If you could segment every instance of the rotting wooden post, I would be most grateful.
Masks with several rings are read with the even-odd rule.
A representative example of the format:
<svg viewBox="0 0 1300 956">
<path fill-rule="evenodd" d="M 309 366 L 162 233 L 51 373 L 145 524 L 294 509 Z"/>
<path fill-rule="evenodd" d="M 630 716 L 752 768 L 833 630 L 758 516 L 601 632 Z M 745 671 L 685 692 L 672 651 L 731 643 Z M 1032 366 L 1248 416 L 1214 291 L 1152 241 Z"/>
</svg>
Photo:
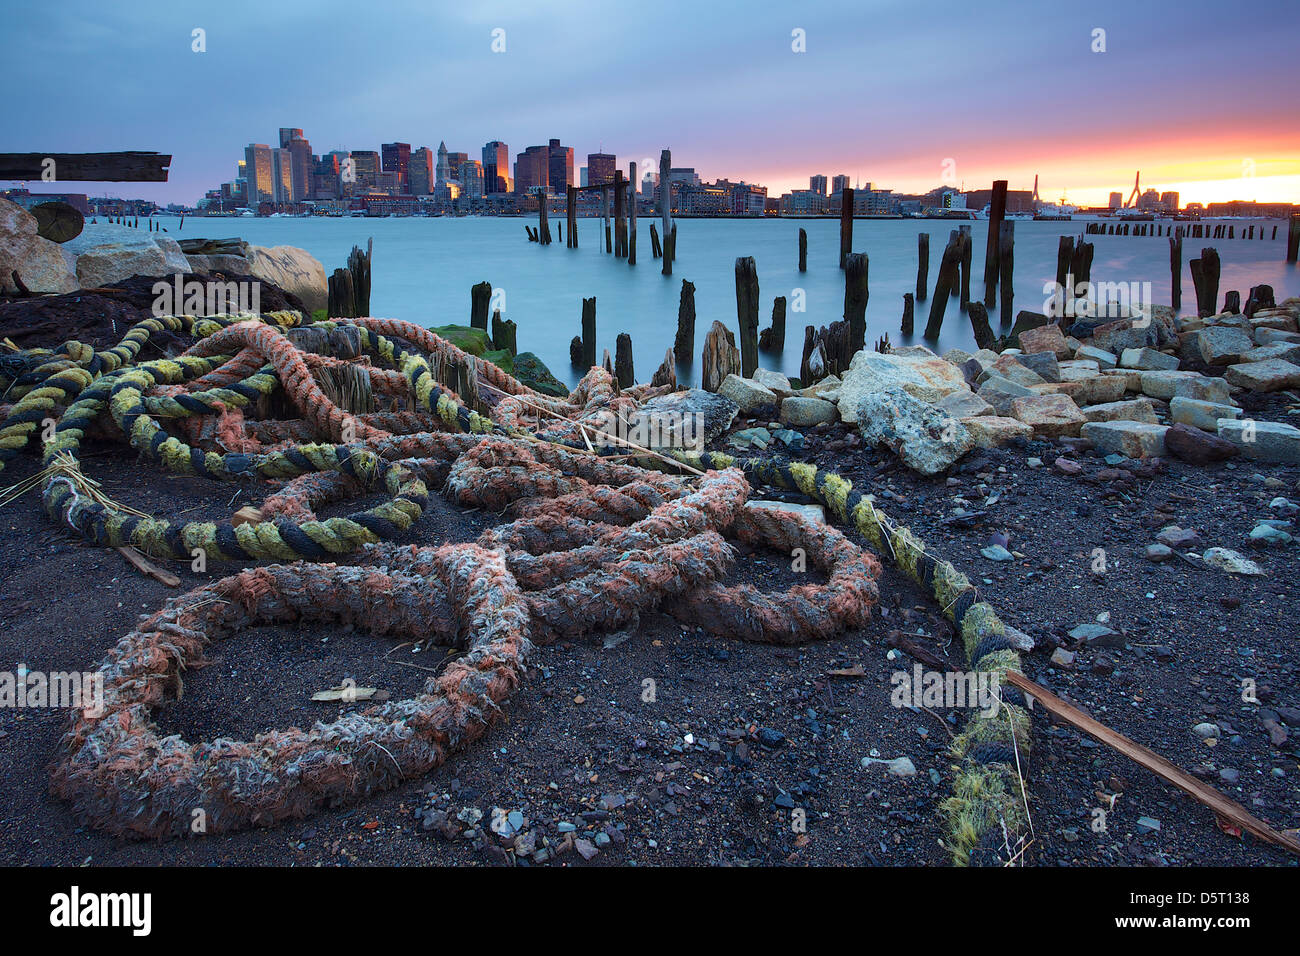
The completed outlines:
<svg viewBox="0 0 1300 956">
<path fill-rule="evenodd" d="M 636 162 L 630 162 L 629 167 L 629 182 L 628 187 L 629 217 L 627 256 L 629 265 L 636 265 L 637 223 L 638 185 L 637 175 L 638 169 Z"/>
<path fill-rule="evenodd" d="M 1177 226 L 1173 237 L 1169 237 L 1171 278 L 1171 304 L 1176 314 L 1181 308 L 1181 279 L 1182 257 L 1183 227 Z"/>
<path fill-rule="evenodd" d="M 631 336 L 627 332 L 617 334 L 616 341 L 615 373 L 621 389 L 631 388 L 635 383 Z"/>
<path fill-rule="evenodd" d="M 695 288 L 692 282 L 683 279 L 680 295 L 676 336 L 673 350 L 678 362 L 684 365 L 689 364 L 693 359 L 696 316 L 694 297 Z"/>
<path fill-rule="evenodd" d="M 754 257 L 738 257 L 735 262 L 735 280 L 742 372 L 745 378 L 751 377 L 758 367 L 759 285 Z"/>
<path fill-rule="evenodd" d="M 808 324 L 805 328 L 805 336 L 801 354 L 800 373 L 800 381 L 805 388 L 814 382 L 811 372 L 811 358 L 816 345 L 816 327 Z"/>
<path fill-rule="evenodd" d="M 861 350 L 865 344 L 865 332 L 866 326 L 865 313 L 869 297 L 868 278 L 869 257 L 864 253 L 851 253 L 846 257 L 845 270 L 844 319 L 849 323 L 850 335 L 850 346 L 853 352 Z"/>
<path fill-rule="evenodd" d="M 1300 254 L 1300 213 L 1293 212 L 1290 217 L 1287 241 L 1287 255 L 1286 262 L 1295 264 Z M 1277 227 L 1273 227 L 1273 238 L 1276 238 Z"/>
<path fill-rule="evenodd" d="M 995 339 L 990 326 L 987 310 L 981 301 L 972 301 L 968 306 L 968 314 L 977 347 L 981 349 L 989 348 Z"/>
<path fill-rule="evenodd" d="M 986 310 L 994 308 L 1000 271 L 998 261 L 1000 242 L 1000 226 L 1005 217 L 1008 181 L 1004 180 L 993 181 L 988 228 L 984 274 L 985 293 L 984 302 Z"/>
<path fill-rule="evenodd" d="M 328 301 L 327 314 L 328 318 L 355 317 L 355 296 L 352 273 L 346 268 L 336 268 L 328 281 Z"/>
<path fill-rule="evenodd" d="M 571 364 L 576 367 L 580 367 L 583 363 L 583 342 L 581 336 L 574 336 L 571 340 L 569 350 Z"/>
<path fill-rule="evenodd" d="M 1225 295 L 1223 311 L 1230 314 L 1240 314 L 1241 310 L 1241 305 L 1240 292 L 1236 290 L 1230 290 Z"/>
<path fill-rule="evenodd" d="M 954 229 L 942 255 L 928 321 L 924 334 L 925 339 L 937 339 L 942 326 L 949 297 L 959 278 L 958 273 L 961 253 L 959 233 Z"/>
<path fill-rule="evenodd" d="M 668 254 L 671 261 L 675 263 L 676 257 L 676 242 L 678 234 L 678 225 L 675 220 L 672 225 L 671 232 L 668 238 Z"/>
<path fill-rule="evenodd" d="M 961 245 L 960 276 L 960 307 L 964 312 L 969 305 L 970 299 L 969 291 L 970 285 L 970 277 L 973 255 L 973 243 L 970 225 L 960 225 L 959 229 Z"/>
<path fill-rule="evenodd" d="M 913 334 L 914 322 L 914 298 L 913 293 L 904 293 L 903 300 L 903 310 L 901 324 L 901 332 L 905 335 L 909 336 Z"/>
<path fill-rule="evenodd" d="M 471 309 L 470 326 L 488 331 L 488 313 L 492 291 L 491 282 L 484 281 L 475 284 L 471 290 Z"/>
<path fill-rule="evenodd" d="M 604 236 L 604 252 L 608 254 L 612 253 L 612 238 L 609 218 L 610 210 L 610 197 L 608 188 L 602 185 L 601 190 L 601 203 L 602 225 Z"/>
<path fill-rule="evenodd" d="M 469 408 L 476 411 L 482 411 L 478 388 L 477 370 L 474 357 L 469 355 L 463 355 L 456 364 L 457 383 L 456 392 L 464 404 Z"/>
<path fill-rule="evenodd" d="M 1070 273 L 1076 286 L 1081 283 L 1085 284 L 1090 282 L 1091 266 L 1093 260 L 1094 248 L 1092 243 L 1084 241 L 1081 235 L 1076 244 L 1072 255 Z"/>
<path fill-rule="evenodd" d="M 596 365 L 596 297 L 583 298 L 581 325 L 582 331 L 583 359 L 583 367 L 589 369 Z"/>
<path fill-rule="evenodd" d="M 516 323 L 512 320 L 503 319 L 499 310 L 494 310 L 492 318 L 492 341 L 495 349 L 505 349 L 513 356 L 517 354 L 517 330 Z"/>
<path fill-rule="evenodd" d="M 1198 257 L 1190 260 L 1188 264 L 1197 302 L 1197 313 L 1199 317 L 1205 317 L 1212 314 L 1212 307 L 1206 308 L 1204 294 L 1204 279 L 1202 269 L 1202 262 Z"/>
<path fill-rule="evenodd" d="M 569 184 L 566 188 L 566 220 L 568 227 L 568 233 L 566 244 L 568 248 L 577 248 L 576 211 L 576 187 Z"/>
<path fill-rule="evenodd" d="M 840 247 L 839 267 L 844 270 L 847 257 L 851 251 L 853 222 L 854 196 L 854 189 L 846 187 L 841 192 Z"/>
<path fill-rule="evenodd" d="M 918 233 L 918 260 L 917 279 L 915 301 L 924 303 L 928 294 L 929 237 L 929 233 Z"/>
<path fill-rule="evenodd" d="M 348 259 L 348 268 L 351 274 L 354 298 L 352 315 L 358 317 L 370 316 L 371 271 L 373 256 L 373 237 L 368 237 L 366 252 L 354 245 Z"/>
<path fill-rule="evenodd" d="M 548 197 L 544 189 L 538 192 L 539 214 L 538 234 L 540 244 L 545 245 L 551 244 L 552 239 L 549 227 L 548 216 Z"/>
<path fill-rule="evenodd" d="M 782 354 L 784 349 L 787 299 L 783 296 L 774 297 L 771 323 L 770 327 L 762 330 L 760 334 L 759 343 L 760 350 Z"/>
<path fill-rule="evenodd" d="M 1000 279 L 1000 324 L 1005 327 L 1010 326 L 1013 316 L 1014 282 L 1013 278 L 1014 268 L 1014 237 L 1015 221 L 1004 219 L 999 228 L 998 260 Z"/>
<path fill-rule="evenodd" d="M 671 155 L 669 149 L 665 149 L 661 151 L 660 164 L 660 181 L 659 198 L 662 221 L 662 274 L 666 276 L 672 276 L 672 259 L 669 249 L 672 225 L 671 214 L 671 185 L 670 181 L 671 167 Z"/>
<path fill-rule="evenodd" d="M 656 224 L 652 221 L 649 227 L 651 242 L 652 258 L 659 259 L 662 254 L 662 248 Z"/>
<path fill-rule="evenodd" d="M 1073 257 L 1074 243 L 1073 236 L 1060 236 L 1058 245 L 1056 280 L 1060 300 L 1056 316 L 1058 323 L 1063 322 L 1067 313 L 1066 305 L 1073 302 L 1074 294 L 1073 283 L 1070 276 L 1070 265 Z"/>
<path fill-rule="evenodd" d="M 657 386 L 667 385 L 675 390 L 677 386 L 676 364 L 672 349 L 667 349 L 663 361 L 652 377 L 650 384 L 652 387 Z"/>
<path fill-rule="evenodd" d="M 800 272 L 806 272 L 807 264 L 807 234 L 805 228 L 800 228 L 798 236 L 798 268 Z"/>
<path fill-rule="evenodd" d="M 1202 304 L 1209 310 L 1200 315 L 1205 318 L 1213 314 L 1217 305 L 1221 271 L 1220 258 L 1215 247 L 1204 247 L 1201 254 L 1201 270 L 1204 286 L 1204 299 L 1198 298 L 1198 306 Z"/>
<path fill-rule="evenodd" d="M 614 228 L 614 254 L 616 258 L 625 258 L 626 254 L 625 190 L 624 189 L 623 170 L 617 168 L 614 172 L 613 193 Z"/>
</svg>

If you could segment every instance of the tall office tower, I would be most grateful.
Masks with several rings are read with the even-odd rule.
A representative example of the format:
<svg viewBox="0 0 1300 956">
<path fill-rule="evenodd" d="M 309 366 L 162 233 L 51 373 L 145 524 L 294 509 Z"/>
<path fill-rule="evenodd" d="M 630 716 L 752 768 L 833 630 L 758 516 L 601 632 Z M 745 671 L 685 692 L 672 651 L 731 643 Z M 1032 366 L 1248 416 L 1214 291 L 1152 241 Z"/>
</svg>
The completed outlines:
<svg viewBox="0 0 1300 956">
<path fill-rule="evenodd" d="M 364 192 L 374 189 L 378 182 L 381 167 L 379 154 L 374 151 L 353 151 L 350 155 L 352 162 L 355 192 Z"/>
<path fill-rule="evenodd" d="M 819 174 L 810 177 L 810 191 L 822 196 L 827 195 L 827 176 Z"/>
<path fill-rule="evenodd" d="M 300 201 L 311 198 L 313 169 L 313 160 L 310 143 L 303 135 L 303 130 L 296 128 L 279 128 L 280 148 L 288 150 L 291 157 L 290 165 L 292 180 L 292 201 Z"/>
<path fill-rule="evenodd" d="M 833 176 L 831 189 L 832 193 L 838 193 L 851 186 L 851 181 L 849 176 L 845 174 Z"/>
<path fill-rule="evenodd" d="M 545 146 L 533 146 L 518 154 L 515 165 L 515 192 L 522 195 L 527 194 L 538 188 L 545 189 L 549 188 L 549 148 Z"/>
<path fill-rule="evenodd" d="M 506 184 L 510 178 L 510 147 L 495 139 L 483 147 L 483 192 L 488 193 L 502 193 L 510 191 Z"/>
<path fill-rule="evenodd" d="M 428 147 L 420 147 L 411 154 L 409 166 L 409 191 L 411 195 L 419 196 L 430 195 L 435 184 L 434 175 L 434 154 Z"/>
<path fill-rule="evenodd" d="M 1109 209 L 1114 210 L 1120 209 L 1123 204 L 1123 194 L 1120 192 L 1111 192 L 1109 195 Z"/>
<path fill-rule="evenodd" d="M 247 184 L 248 202 L 251 208 L 255 208 L 260 202 L 275 202 L 272 149 L 267 144 L 249 144 L 245 150 L 245 176 Z"/>
<path fill-rule="evenodd" d="M 449 152 L 447 158 L 451 181 L 458 183 L 460 180 L 460 172 L 462 164 L 468 160 L 468 155 L 463 152 Z"/>
<path fill-rule="evenodd" d="M 615 154 L 598 153 L 588 154 L 587 160 L 588 178 L 587 185 L 601 185 L 614 182 L 614 174 L 617 167 L 617 162 Z"/>
<path fill-rule="evenodd" d="M 441 142 L 437 152 L 436 179 L 435 185 L 450 184 L 454 178 L 450 169 L 448 153 L 445 141 Z"/>
<path fill-rule="evenodd" d="M 292 165 L 293 157 L 288 149 L 277 148 L 270 150 L 272 158 L 272 184 L 273 202 L 280 204 L 294 203 L 294 186 Z"/>
<path fill-rule="evenodd" d="M 1167 212 L 1177 212 L 1179 209 L 1180 194 L 1176 191 L 1167 191 L 1160 194 L 1160 200 Z"/>
<path fill-rule="evenodd" d="M 459 180 L 461 188 L 461 195 L 468 198 L 478 198 L 484 196 L 484 178 L 482 164 L 477 160 L 470 160 L 466 158 L 459 165 Z"/>
<path fill-rule="evenodd" d="M 574 181 L 573 148 L 561 146 L 559 139 L 551 139 L 547 148 L 548 162 L 548 181 L 550 192 L 558 194 L 564 194 L 568 186 L 573 185 Z"/>
<path fill-rule="evenodd" d="M 396 174 L 396 183 L 399 190 L 407 193 L 409 185 L 409 167 L 411 148 L 409 143 L 394 142 L 381 144 L 382 164 L 382 170 Z"/>
</svg>

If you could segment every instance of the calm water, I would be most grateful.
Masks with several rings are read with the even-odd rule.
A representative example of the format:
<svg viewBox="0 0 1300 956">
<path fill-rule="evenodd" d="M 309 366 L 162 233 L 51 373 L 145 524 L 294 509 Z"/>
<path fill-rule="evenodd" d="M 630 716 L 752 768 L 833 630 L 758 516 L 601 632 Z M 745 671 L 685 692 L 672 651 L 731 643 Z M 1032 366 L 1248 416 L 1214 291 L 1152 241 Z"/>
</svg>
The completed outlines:
<svg viewBox="0 0 1300 956">
<path fill-rule="evenodd" d="M 570 339 L 580 333 L 581 299 L 597 296 L 597 355 L 613 351 L 619 331 L 632 334 L 637 377 L 646 381 L 673 343 L 682 278 L 695 283 L 697 355 L 713 319 L 737 330 L 733 262 L 738 255 L 755 257 L 762 295 L 761 326 L 769 324 L 772 298 L 783 294 L 792 305 L 796 289 L 804 289 L 805 313 L 787 312 L 787 344 L 783 357 L 760 354 L 762 364 L 797 376 L 805 324 L 827 325 L 843 315 L 843 274 L 838 268 L 838 220 L 680 220 L 674 276 L 666 279 L 650 253 L 649 222 L 638 222 L 638 266 L 599 252 L 599 220 L 579 219 L 579 250 L 569 250 L 561 241 L 545 247 L 527 241 L 523 226 L 535 219 L 501 218 L 323 218 L 188 219 L 179 233 L 174 219 L 162 220 L 172 238 L 242 238 L 259 245 L 296 245 L 314 254 L 329 272 L 343 265 L 351 248 L 374 236 L 372 313 L 428 325 L 469 324 L 471 285 L 486 279 L 505 294 L 504 316 L 517 322 L 519 349 L 536 352 L 560 379 L 573 383 L 579 377 L 567 358 Z M 934 220 L 859 220 L 854 223 L 854 250 L 869 254 L 868 342 L 888 331 L 892 343 L 906 344 L 899 332 L 903 294 L 915 288 L 917 233 L 930 233 L 930 294 L 953 222 Z M 1285 223 L 1274 240 L 1184 240 L 1183 311 L 1196 309 L 1187 263 L 1205 245 L 1215 245 L 1222 260 L 1220 303 L 1224 292 L 1269 282 L 1279 298 L 1300 294 L 1300 276 L 1285 263 Z M 1093 282 L 1150 282 L 1155 303 L 1168 303 L 1170 279 L 1166 238 L 1089 236 L 1095 247 Z M 1043 283 L 1054 281 L 1058 236 L 1081 234 L 1083 220 L 1067 222 L 1023 221 L 1016 222 L 1015 309 L 1043 310 Z M 951 299 L 938 349 L 974 347 L 970 323 Z M 986 221 L 973 223 L 972 299 L 981 299 Z M 808 271 L 797 272 L 798 228 L 808 230 Z M 931 301 L 917 304 L 914 341 L 919 344 Z M 698 357 L 692 369 L 678 369 L 681 379 L 699 380 Z"/>
</svg>

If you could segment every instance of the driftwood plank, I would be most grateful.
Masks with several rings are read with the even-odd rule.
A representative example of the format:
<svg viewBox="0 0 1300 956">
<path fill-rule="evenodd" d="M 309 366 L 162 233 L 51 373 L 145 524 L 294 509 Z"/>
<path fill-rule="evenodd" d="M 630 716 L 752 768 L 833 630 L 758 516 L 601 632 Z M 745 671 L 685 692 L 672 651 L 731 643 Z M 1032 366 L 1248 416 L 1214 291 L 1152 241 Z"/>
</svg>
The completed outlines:
<svg viewBox="0 0 1300 956">
<path fill-rule="evenodd" d="M 172 155 L 143 151 L 79 153 L 0 153 L 0 180 L 39 181 L 52 174 L 53 181 L 130 182 L 166 182 Z M 47 160 L 54 160 L 51 168 Z"/>
</svg>

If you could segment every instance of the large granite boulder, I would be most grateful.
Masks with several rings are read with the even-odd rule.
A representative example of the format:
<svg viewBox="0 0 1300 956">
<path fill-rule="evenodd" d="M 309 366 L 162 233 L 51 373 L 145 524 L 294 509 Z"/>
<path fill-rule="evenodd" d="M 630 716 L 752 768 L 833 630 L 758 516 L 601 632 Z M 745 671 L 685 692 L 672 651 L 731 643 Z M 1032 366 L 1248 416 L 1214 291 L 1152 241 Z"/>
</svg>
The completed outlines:
<svg viewBox="0 0 1300 956">
<path fill-rule="evenodd" d="M 895 387 L 924 402 L 936 402 L 952 392 L 970 390 L 960 369 L 926 349 L 914 348 L 905 353 L 880 353 L 865 349 L 855 354 L 840 386 L 839 403 L 841 419 L 852 424 L 857 421 L 857 410 L 864 396 Z"/>
<path fill-rule="evenodd" d="M 6 200 L 0 200 L 0 290 L 9 293 L 17 292 L 12 273 L 17 272 L 22 283 L 29 291 L 36 293 L 68 293 L 78 289 L 78 283 L 58 244 L 39 236 L 36 218 L 21 207 Z"/>
<path fill-rule="evenodd" d="M 274 284 L 296 295 L 310 311 L 328 308 L 328 289 L 326 275 L 323 265 L 306 251 L 296 247 L 288 246 L 265 247 L 250 245 L 248 249 L 249 274 Z"/>
<path fill-rule="evenodd" d="M 77 278 L 82 288 L 100 288 L 135 276 L 164 277 L 190 274 L 190 264 L 176 242 L 170 238 L 146 234 L 125 237 L 121 240 L 89 247 L 78 255 L 76 261 Z"/>
<path fill-rule="evenodd" d="M 900 386 L 891 386 L 863 394 L 857 403 L 855 418 L 862 436 L 871 443 L 889 448 L 911 468 L 922 474 L 931 475 L 944 471 L 975 445 L 972 435 L 963 423 L 917 398 Z M 845 405 L 841 397 L 840 409 L 843 416 Z"/>
</svg>

